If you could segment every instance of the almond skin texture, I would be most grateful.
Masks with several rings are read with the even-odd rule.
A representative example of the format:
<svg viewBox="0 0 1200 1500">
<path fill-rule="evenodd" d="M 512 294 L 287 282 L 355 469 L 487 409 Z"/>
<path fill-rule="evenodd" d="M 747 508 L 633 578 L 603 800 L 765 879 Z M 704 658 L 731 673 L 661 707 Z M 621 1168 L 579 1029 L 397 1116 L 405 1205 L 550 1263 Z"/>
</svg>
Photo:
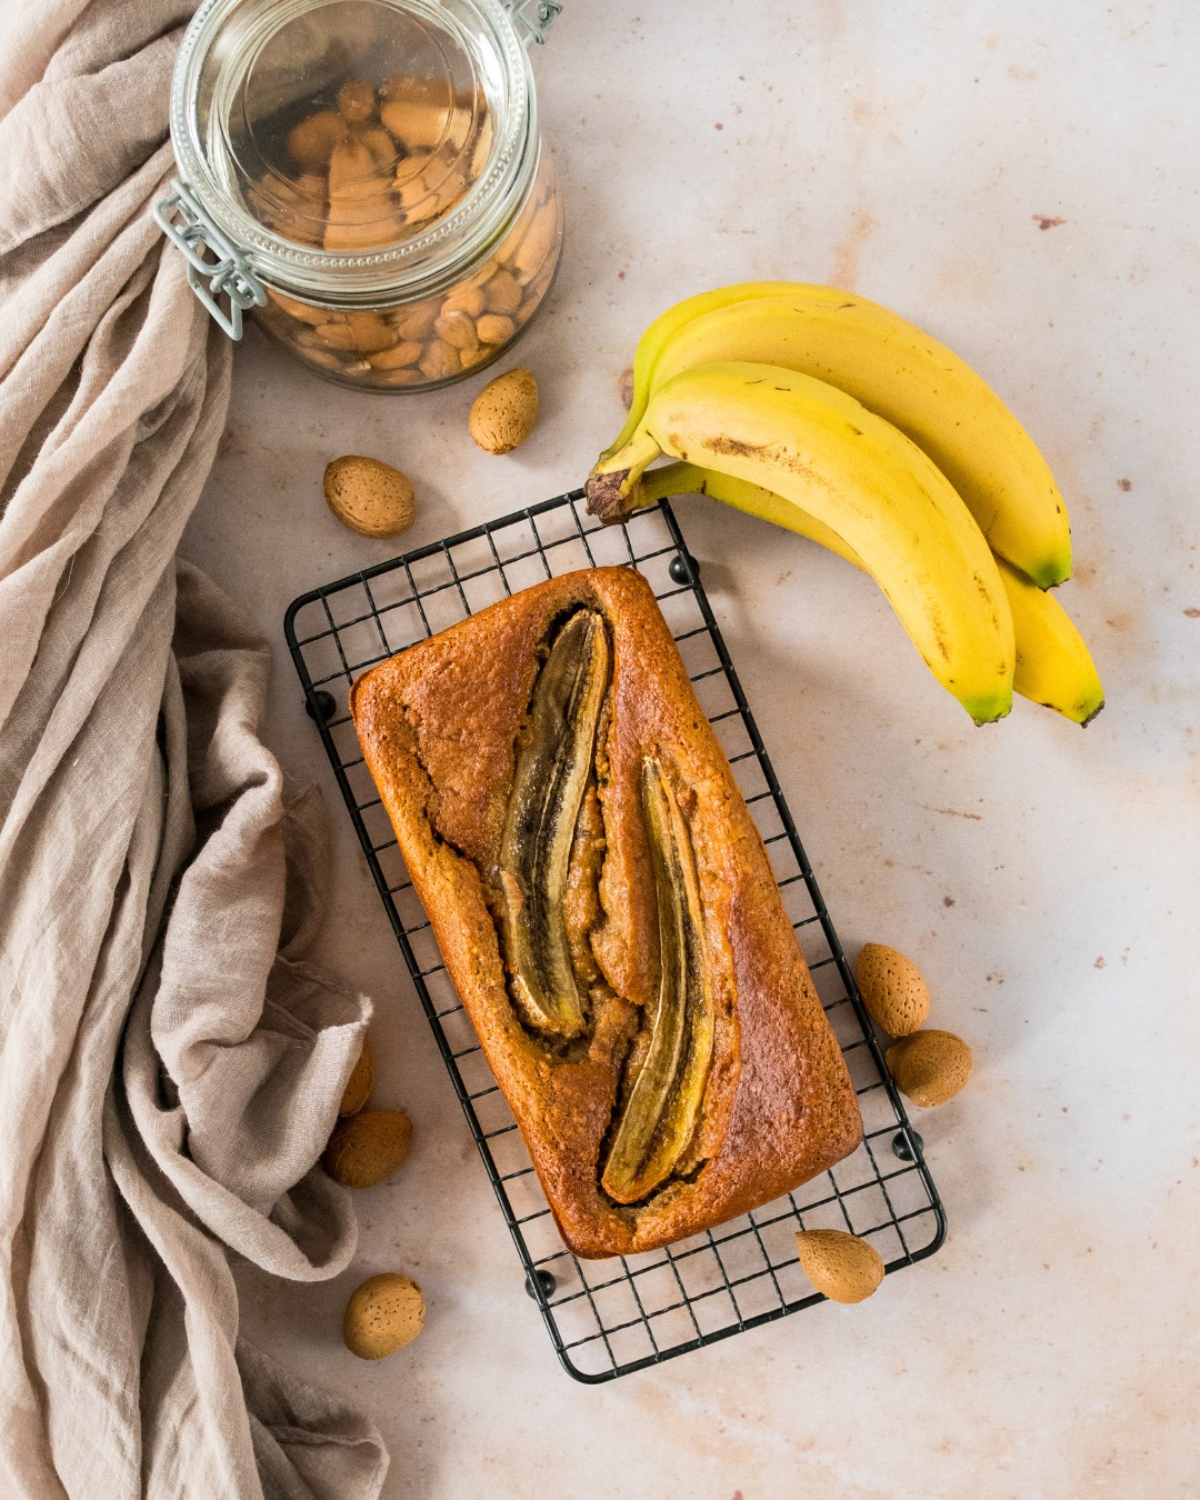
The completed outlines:
<svg viewBox="0 0 1200 1500">
<path fill-rule="evenodd" d="M 886 1063 L 899 1090 L 920 1107 L 927 1108 L 943 1104 L 959 1093 L 971 1077 L 973 1066 L 972 1050 L 961 1038 L 949 1032 L 928 1028 L 894 1043 L 886 1052 Z"/>
<path fill-rule="evenodd" d="M 409 1277 L 393 1272 L 375 1275 L 360 1285 L 351 1296 L 344 1313 L 343 1336 L 347 1349 L 363 1360 L 382 1359 L 411 1343 L 422 1332 L 425 1310 L 423 1297 L 419 1287 Z"/>
<path fill-rule="evenodd" d="M 538 413 L 538 388 L 532 372 L 525 368 L 515 368 L 489 382 L 477 396 L 470 410 L 469 431 L 476 444 L 486 452 L 499 455 L 511 452 L 527 439 L 534 427 Z"/>
<path fill-rule="evenodd" d="M 476 320 L 476 332 L 480 341 L 487 344 L 502 345 L 514 337 L 517 326 L 511 317 L 486 312 Z"/>
<path fill-rule="evenodd" d="M 335 1180 L 348 1187 L 359 1189 L 371 1187 L 385 1180 L 402 1164 L 408 1155 L 412 1134 L 412 1123 L 403 1112 L 378 1109 L 359 1112 L 340 1122 L 331 1136 L 322 1159 L 326 1169 Z"/>
<path fill-rule="evenodd" d="M 861 949 L 856 970 L 857 984 L 868 1013 L 878 1026 L 893 1037 L 904 1037 L 916 1032 L 927 1022 L 930 1008 L 930 996 L 925 980 L 915 965 L 901 953 L 885 945 L 869 943 Z"/>
<path fill-rule="evenodd" d="M 802 1268 L 816 1289 L 831 1300 L 846 1304 L 858 1303 L 871 1296 L 881 1283 L 885 1273 L 884 1263 L 873 1247 L 856 1236 L 837 1230 L 798 1231 L 796 1238 L 798 1255 Z"/>
<path fill-rule="evenodd" d="M 362 1110 L 368 1102 L 374 1083 L 374 1064 L 373 1051 L 369 1036 L 364 1035 L 362 1048 L 359 1057 L 347 1082 L 338 1111 L 339 1117 L 345 1118 L 356 1114 Z"/>
<path fill-rule="evenodd" d="M 350 530 L 373 539 L 388 539 L 399 535 L 410 527 L 416 518 L 413 486 L 407 476 L 383 462 L 370 458 L 351 455 L 335 459 L 325 468 L 324 492 L 331 511 Z"/>
</svg>

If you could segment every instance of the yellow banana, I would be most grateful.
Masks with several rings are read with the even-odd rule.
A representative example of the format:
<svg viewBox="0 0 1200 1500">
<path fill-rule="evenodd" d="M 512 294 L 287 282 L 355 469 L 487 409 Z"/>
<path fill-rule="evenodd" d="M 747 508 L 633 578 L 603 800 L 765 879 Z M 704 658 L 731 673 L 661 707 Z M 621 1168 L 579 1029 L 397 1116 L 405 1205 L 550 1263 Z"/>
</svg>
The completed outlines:
<svg viewBox="0 0 1200 1500">
<path fill-rule="evenodd" d="M 688 494 L 706 494 L 736 509 L 797 533 L 835 553 L 860 570 L 866 571 L 861 558 L 834 530 L 797 504 L 759 485 L 690 463 L 675 462 L 646 471 L 633 491 L 638 509 L 654 505 L 661 499 Z"/>
<path fill-rule="evenodd" d="M 651 394 L 654 373 L 659 357 L 674 338 L 691 320 L 733 303 L 788 294 L 797 283 L 788 281 L 762 281 L 739 283 L 695 295 L 670 307 L 648 326 L 638 343 L 633 366 L 633 394 L 623 430 L 600 458 L 605 459 L 626 445 L 640 421 Z"/>
<path fill-rule="evenodd" d="M 996 560 L 1013 619 L 1015 646 L 1014 692 L 1084 726 L 1104 707 L 1104 691 L 1088 646 L 1055 594 L 1043 591 L 1004 559 Z M 737 509 L 799 533 L 866 572 L 862 561 L 837 533 L 797 505 L 762 487 L 687 463 L 677 462 L 647 471 L 638 485 L 639 505 L 651 506 L 662 498 L 691 493 L 704 493 Z"/>
<path fill-rule="evenodd" d="M 774 364 L 819 378 L 848 392 L 919 445 L 950 480 L 978 522 L 993 551 L 1012 562 L 1043 588 L 1065 581 L 1071 570 L 1071 541 L 1065 504 L 1048 466 L 1026 431 L 991 388 L 956 354 L 899 316 L 857 295 L 822 286 L 795 282 L 783 296 L 766 292 L 746 299 L 709 302 L 697 297 L 679 306 L 693 311 L 680 319 L 665 313 L 646 335 L 662 327 L 652 342 L 641 392 L 635 372 L 635 402 L 648 400 L 665 381 L 694 365 L 733 360 Z"/>
<path fill-rule="evenodd" d="M 1038 588 L 1015 569 L 1002 563 L 1001 570 L 1013 617 L 1016 646 L 1015 690 L 1030 700 L 1053 709 L 1085 727 L 1105 706 L 1104 689 L 1086 642 L 1056 597 Z"/>
<path fill-rule="evenodd" d="M 932 672 L 980 724 L 1002 717 L 1011 708 L 1014 650 L 1012 618 L 994 558 L 980 530 L 945 477 L 915 444 L 844 392 L 811 377 L 771 366 L 737 362 L 702 365 L 674 377 L 655 393 L 628 445 L 597 466 L 588 482 L 588 508 L 606 520 L 618 520 L 631 509 L 631 491 L 647 466 L 662 453 L 757 484 L 802 507 L 842 538 L 878 582 Z"/>
</svg>

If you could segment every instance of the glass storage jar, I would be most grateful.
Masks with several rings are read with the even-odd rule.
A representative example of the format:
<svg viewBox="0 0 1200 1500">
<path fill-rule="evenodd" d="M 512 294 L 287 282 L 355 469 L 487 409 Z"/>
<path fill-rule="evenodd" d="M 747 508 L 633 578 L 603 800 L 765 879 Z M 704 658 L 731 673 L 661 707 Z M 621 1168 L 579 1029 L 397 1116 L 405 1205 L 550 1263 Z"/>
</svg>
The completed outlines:
<svg viewBox="0 0 1200 1500">
<path fill-rule="evenodd" d="M 527 45 L 541 39 L 561 7 L 550 0 L 204 0 L 184 37 L 172 85 L 171 134 L 181 177 L 155 212 L 158 223 L 188 258 L 192 287 L 231 336 L 240 338 L 243 312 L 251 310 L 265 330 L 317 373 L 355 388 L 384 391 L 428 389 L 476 372 L 500 356 L 518 339 L 549 290 L 562 249 L 562 206 L 552 162 L 542 148 Z"/>
</svg>

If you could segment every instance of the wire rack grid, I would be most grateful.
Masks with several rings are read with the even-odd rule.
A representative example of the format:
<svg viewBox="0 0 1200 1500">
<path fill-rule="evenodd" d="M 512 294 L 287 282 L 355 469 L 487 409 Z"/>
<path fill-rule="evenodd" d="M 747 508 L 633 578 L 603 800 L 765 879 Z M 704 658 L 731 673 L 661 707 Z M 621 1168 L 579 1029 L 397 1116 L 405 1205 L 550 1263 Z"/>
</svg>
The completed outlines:
<svg viewBox="0 0 1200 1500">
<path fill-rule="evenodd" d="M 536 1301 L 563 1367 L 578 1380 L 595 1384 L 647 1367 L 823 1301 L 799 1268 L 794 1235 L 800 1229 L 831 1228 L 849 1231 L 875 1245 L 890 1273 L 934 1254 L 945 1238 L 942 1204 L 856 989 L 848 965 L 680 529 L 668 503 L 634 515 L 624 527 L 604 528 L 587 515 L 578 491 L 530 507 L 313 590 L 292 602 L 284 624 L 288 645 L 354 827 L 518 1252 L 528 1294 Z M 521 1136 L 442 963 L 428 919 L 412 889 L 386 814 L 360 752 L 348 710 L 348 687 L 369 666 L 533 583 L 579 568 L 617 564 L 634 567 L 648 578 L 767 847 L 785 904 L 857 1091 L 864 1121 L 864 1141 L 853 1155 L 791 1194 L 713 1230 L 643 1255 L 597 1261 L 578 1261 L 564 1248 Z"/>
</svg>

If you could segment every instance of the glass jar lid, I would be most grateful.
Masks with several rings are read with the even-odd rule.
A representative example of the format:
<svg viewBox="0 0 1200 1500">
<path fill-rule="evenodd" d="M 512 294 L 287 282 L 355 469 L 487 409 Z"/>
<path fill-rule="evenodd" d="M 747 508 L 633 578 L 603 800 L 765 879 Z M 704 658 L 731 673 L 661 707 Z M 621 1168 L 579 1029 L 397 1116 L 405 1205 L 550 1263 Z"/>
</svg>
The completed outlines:
<svg viewBox="0 0 1200 1500">
<path fill-rule="evenodd" d="M 240 250 L 250 271 L 270 283 L 313 295 L 363 296 L 442 283 L 486 249 L 514 212 L 536 163 L 535 101 L 525 47 L 504 3 L 493 0 L 205 0 L 186 34 L 173 80 L 171 124 L 174 149 L 188 188 L 221 233 Z"/>
</svg>

